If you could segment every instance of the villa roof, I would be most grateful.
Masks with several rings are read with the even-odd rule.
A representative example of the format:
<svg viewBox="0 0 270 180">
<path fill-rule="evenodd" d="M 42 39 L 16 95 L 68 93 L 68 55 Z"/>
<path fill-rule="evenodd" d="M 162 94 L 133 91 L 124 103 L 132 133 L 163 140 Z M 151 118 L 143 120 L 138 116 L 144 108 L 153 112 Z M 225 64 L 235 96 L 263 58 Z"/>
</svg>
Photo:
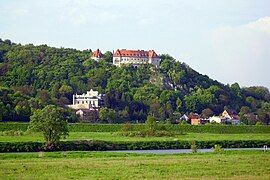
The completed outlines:
<svg viewBox="0 0 270 180">
<path fill-rule="evenodd" d="M 232 109 L 227 109 L 223 111 L 223 113 L 226 112 L 231 116 L 236 115 L 238 114 L 236 110 Z"/>
<path fill-rule="evenodd" d="M 102 52 L 98 49 L 92 53 L 92 57 L 100 58 L 104 57 L 103 56 Z"/>
<path fill-rule="evenodd" d="M 120 50 L 118 49 L 114 52 L 113 56 L 129 57 L 137 57 L 154 58 L 159 57 L 155 52 L 154 50 L 144 51 L 146 50 L 128 50 L 124 49 Z"/>
</svg>

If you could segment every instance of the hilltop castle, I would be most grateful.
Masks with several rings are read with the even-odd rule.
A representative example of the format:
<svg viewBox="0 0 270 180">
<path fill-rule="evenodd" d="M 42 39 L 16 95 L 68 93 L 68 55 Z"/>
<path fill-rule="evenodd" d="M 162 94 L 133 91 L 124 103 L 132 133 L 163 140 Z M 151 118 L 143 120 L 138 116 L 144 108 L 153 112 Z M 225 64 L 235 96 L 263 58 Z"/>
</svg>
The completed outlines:
<svg viewBox="0 0 270 180">
<path fill-rule="evenodd" d="M 146 64 L 152 64 L 156 67 L 159 68 L 161 59 L 156 53 L 154 50 L 144 51 L 146 50 L 128 50 L 124 49 L 120 50 L 118 49 L 114 52 L 113 53 L 113 64 L 117 66 L 119 66 L 123 64 L 132 64 L 135 66 Z M 97 61 L 103 58 L 104 55 L 103 55 L 99 49 L 98 49 L 92 53 L 92 57 L 91 58 Z"/>
<path fill-rule="evenodd" d="M 119 66 L 122 64 L 132 64 L 136 66 L 144 64 L 152 64 L 156 67 L 159 68 L 160 63 L 161 59 L 155 52 L 154 50 L 145 51 L 143 50 L 128 50 L 124 49 L 120 50 L 118 48 L 113 54 L 113 64 L 117 66 Z"/>
</svg>

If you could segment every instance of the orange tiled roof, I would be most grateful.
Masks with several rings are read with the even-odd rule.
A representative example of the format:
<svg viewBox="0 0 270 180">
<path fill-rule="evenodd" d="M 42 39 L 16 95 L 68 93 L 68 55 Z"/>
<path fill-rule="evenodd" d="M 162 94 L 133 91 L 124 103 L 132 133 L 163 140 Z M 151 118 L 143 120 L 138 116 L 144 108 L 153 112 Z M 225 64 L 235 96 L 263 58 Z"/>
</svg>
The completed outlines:
<svg viewBox="0 0 270 180">
<path fill-rule="evenodd" d="M 142 50 L 128 50 L 124 49 L 120 50 L 119 49 L 115 51 L 113 55 L 114 56 L 129 57 L 138 57 L 155 58 L 159 56 L 155 53 L 155 51 L 153 50 L 146 51 Z"/>
<path fill-rule="evenodd" d="M 101 58 L 103 57 L 103 55 L 99 49 L 98 49 L 92 53 L 92 57 Z"/>
</svg>

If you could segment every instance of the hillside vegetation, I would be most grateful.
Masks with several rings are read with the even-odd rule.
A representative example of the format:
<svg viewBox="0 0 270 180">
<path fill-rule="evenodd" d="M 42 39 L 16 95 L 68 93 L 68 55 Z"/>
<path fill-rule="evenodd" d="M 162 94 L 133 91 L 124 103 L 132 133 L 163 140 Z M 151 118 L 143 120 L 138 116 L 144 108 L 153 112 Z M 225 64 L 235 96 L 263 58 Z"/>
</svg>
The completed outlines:
<svg viewBox="0 0 270 180">
<path fill-rule="evenodd" d="M 255 124 L 257 120 L 252 122 L 251 115 L 258 116 L 260 121 L 269 125 L 270 117 L 270 94 L 268 89 L 264 87 L 248 87 L 242 88 L 236 83 L 229 85 L 225 85 L 195 71 L 185 63 L 176 60 L 168 55 L 162 55 L 161 69 L 156 69 L 152 66 L 148 65 L 136 68 L 132 66 L 116 67 L 112 64 L 112 53 L 107 51 L 102 61 L 98 62 L 91 59 L 91 50 L 80 51 L 75 49 L 50 47 L 46 45 L 35 46 L 31 44 L 27 45 L 16 44 L 8 40 L 4 41 L 0 39 L 0 120 L 5 121 L 28 121 L 31 115 L 36 110 L 50 104 L 54 104 L 63 107 L 71 102 L 72 98 L 72 94 L 85 92 L 90 89 L 98 90 L 101 93 L 105 93 L 105 107 L 116 115 L 111 118 L 101 119 L 101 123 L 145 122 L 147 115 L 153 115 L 157 120 L 174 122 L 176 114 L 195 112 L 207 115 L 212 114 L 219 114 L 225 109 L 233 109 L 239 112 L 244 123 L 249 124 Z M 78 119 L 71 110 L 66 109 L 66 119 L 70 122 L 74 122 Z"/>
</svg>

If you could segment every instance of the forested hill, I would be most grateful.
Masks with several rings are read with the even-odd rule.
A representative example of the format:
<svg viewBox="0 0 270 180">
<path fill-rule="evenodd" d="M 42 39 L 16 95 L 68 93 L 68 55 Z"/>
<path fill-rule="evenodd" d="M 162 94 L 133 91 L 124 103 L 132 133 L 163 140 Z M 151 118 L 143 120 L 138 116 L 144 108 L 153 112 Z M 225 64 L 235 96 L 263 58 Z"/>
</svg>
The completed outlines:
<svg viewBox="0 0 270 180">
<path fill-rule="evenodd" d="M 33 111 L 49 104 L 55 104 L 61 106 L 71 103 L 71 98 L 73 93 L 82 93 L 92 89 L 97 90 L 101 93 L 106 93 L 105 104 L 106 107 L 116 112 L 117 117 L 115 122 L 132 121 L 144 121 L 149 113 L 150 114 L 161 120 L 173 120 L 175 114 L 180 114 L 193 112 L 202 113 L 205 117 L 214 114 L 218 115 L 226 108 L 235 110 L 243 114 L 251 114 L 258 115 L 267 120 L 265 112 L 269 112 L 270 100 L 269 90 L 264 87 L 256 87 L 240 88 L 237 83 L 230 85 L 224 85 L 205 76 L 195 71 L 187 65 L 174 59 L 168 55 L 162 55 L 161 69 L 156 69 L 149 65 L 136 68 L 131 66 L 127 66 L 119 68 L 112 65 L 112 52 L 106 52 L 104 59 L 98 62 L 91 59 L 91 50 L 80 51 L 75 49 L 61 48 L 56 48 L 45 45 L 36 46 L 32 45 L 22 45 L 13 43 L 9 40 L 0 40 L 0 120 L 28 120 Z M 71 115 L 69 115 L 70 121 L 72 121 Z"/>
</svg>

